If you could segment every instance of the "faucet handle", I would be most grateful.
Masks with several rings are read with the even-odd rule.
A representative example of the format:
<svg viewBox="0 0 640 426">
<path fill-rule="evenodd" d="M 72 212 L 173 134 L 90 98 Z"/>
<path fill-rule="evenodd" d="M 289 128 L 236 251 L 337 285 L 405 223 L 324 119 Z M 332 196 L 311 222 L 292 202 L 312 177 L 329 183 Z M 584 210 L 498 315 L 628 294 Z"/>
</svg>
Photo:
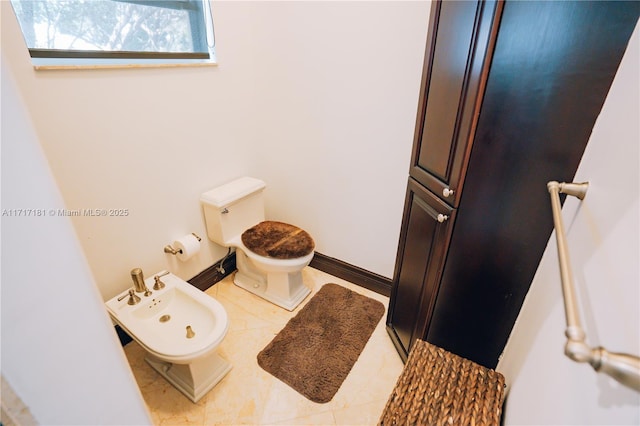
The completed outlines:
<svg viewBox="0 0 640 426">
<path fill-rule="evenodd" d="M 135 290 L 132 288 L 128 290 L 128 294 L 123 295 L 118 298 L 117 301 L 122 301 L 125 297 L 129 296 L 129 300 L 126 302 L 130 305 L 134 305 L 140 302 L 141 299 L 135 294 Z"/>
<path fill-rule="evenodd" d="M 129 293 L 125 294 L 124 294 L 117 298 L 117 300 L 118 302 L 123 300 L 123 299 L 129 295 Z"/>
<path fill-rule="evenodd" d="M 165 287 L 165 284 L 160 280 L 160 276 L 154 276 L 155 283 L 154 284 L 153 289 L 155 290 L 159 290 Z"/>
<path fill-rule="evenodd" d="M 159 278 L 169 274 L 171 272 L 167 271 L 166 271 L 162 273 L 154 276 L 154 277 L 155 282 L 153 288 L 155 290 L 159 290 L 165 287 L 165 284 Z"/>
<path fill-rule="evenodd" d="M 135 293 L 134 289 L 130 289 L 129 292 L 129 299 L 127 303 L 130 305 L 134 305 L 140 302 L 141 298 L 135 294 Z"/>
</svg>

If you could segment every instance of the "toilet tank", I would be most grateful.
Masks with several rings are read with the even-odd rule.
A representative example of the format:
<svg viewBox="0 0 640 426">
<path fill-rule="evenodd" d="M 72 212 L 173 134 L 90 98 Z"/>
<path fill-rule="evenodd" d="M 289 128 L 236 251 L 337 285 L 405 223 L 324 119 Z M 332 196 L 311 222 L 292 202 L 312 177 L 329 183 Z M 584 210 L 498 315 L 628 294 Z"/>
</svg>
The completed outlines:
<svg viewBox="0 0 640 426">
<path fill-rule="evenodd" d="M 231 241 L 240 236 L 247 229 L 265 220 L 263 194 L 266 184 L 261 180 L 250 177 L 243 177 L 212 189 L 202 194 L 200 200 L 203 207 L 208 238 L 217 244 L 227 247 L 231 246 Z"/>
</svg>

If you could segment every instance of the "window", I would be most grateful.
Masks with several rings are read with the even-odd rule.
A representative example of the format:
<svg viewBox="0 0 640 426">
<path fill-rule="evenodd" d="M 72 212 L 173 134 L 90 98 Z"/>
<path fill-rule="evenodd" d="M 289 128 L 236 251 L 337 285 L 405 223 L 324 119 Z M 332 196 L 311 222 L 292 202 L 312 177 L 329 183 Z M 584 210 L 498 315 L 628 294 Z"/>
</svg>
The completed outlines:
<svg viewBox="0 0 640 426">
<path fill-rule="evenodd" d="M 166 63 L 213 62 L 213 29 L 209 0 L 11 0 L 34 65 L 77 65 Z"/>
</svg>

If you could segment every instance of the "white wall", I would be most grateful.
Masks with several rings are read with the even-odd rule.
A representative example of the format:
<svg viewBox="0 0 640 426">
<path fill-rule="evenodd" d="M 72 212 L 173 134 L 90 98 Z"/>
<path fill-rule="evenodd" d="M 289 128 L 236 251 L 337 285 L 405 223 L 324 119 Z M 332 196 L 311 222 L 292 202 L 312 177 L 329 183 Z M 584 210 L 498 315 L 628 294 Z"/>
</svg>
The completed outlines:
<svg viewBox="0 0 640 426">
<path fill-rule="evenodd" d="M 308 230 L 315 238 L 317 251 L 387 277 L 393 275 L 416 112 L 429 9 L 426 1 L 290 2 L 212 2 L 219 66 L 202 68 L 34 71 L 9 2 L 2 2 L 2 47 L 68 208 L 126 208 L 131 212 L 127 217 L 80 217 L 71 219 L 103 297 L 110 298 L 130 285 L 129 269 L 141 266 L 147 275 L 168 268 L 187 280 L 222 257 L 227 250 L 203 239 L 203 253 L 184 264 L 163 253 L 163 247 L 178 237 L 192 232 L 207 237 L 198 199 L 202 192 L 242 175 L 252 175 L 266 180 L 267 217 L 291 222 Z"/>
<path fill-rule="evenodd" d="M 269 182 L 268 212 L 285 220 L 301 224 L 316 238 L 319 252 L 388 277 L 392 277 L 399 235 L 414 129 L 429 10 L 425 2 L 323 2 L 272 2 L 260 8 L 252 29 L 262 36 L 254 40 L 257 62 L 261 69 L 256 82 L 262 93 L 257 99 L 258 144 L 254 146 L 259 157 L 266 160 L 255 165 L 258 174 Z"/>
<path fill-rule="evenodd" d="M 569 196 L 562 210 L 578 298 L 582 310 L 582 321 L 591 347 L 603 346 L 610 351 L 640 355 L 640 271 L 638 267 L 640 256 L 640 213 L 639 208 L 640 186 L 640 130 L 638 122 L 640 115 L 640 34 L 637 26 L 592 134 L 574 181 L 588 181 L 590 185 L 584 201 Z M 594 372 L 588 364 L 578 364 L 563 355 L 565 322 L 555 238 L 553 233 L 498 368 L 511 384 L 506 406 L 506 425 L 534 425 L 640 424 L 640 394 L 622 386 L 608 377 Z"/>
<path fill-rule="evenodd" d="M 69 219 L 48 215 L 46 210 L 43 216 L 25 215 L 15 210 L 31 208 L 63 209 L 64 205 L 39 144 L 34 129 L 3 55 L 1 76 L 2 98 L 1 112 L 2 130 L 2 218 L 1 273 L 2 295 L 1 348 L 2 374 L 40 425 L 134 425 L 151 424 L 144 403 L 104 307 Z"/>
</svg>

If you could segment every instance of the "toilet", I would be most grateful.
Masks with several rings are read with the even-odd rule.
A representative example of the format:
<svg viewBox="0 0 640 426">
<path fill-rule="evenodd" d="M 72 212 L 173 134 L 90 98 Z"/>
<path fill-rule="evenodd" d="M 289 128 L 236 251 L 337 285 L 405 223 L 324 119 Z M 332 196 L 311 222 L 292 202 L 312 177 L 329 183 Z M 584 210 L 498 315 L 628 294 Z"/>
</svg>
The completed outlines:
<svg viewBox="0 0 640 426">
<path fill-rule="evenodd" d="M 147 292 L 134 293 L 134 288 L 105 302 L 110 317 L 146 351 L 145 361 L 155 370 L 194 403 L 198 401 L 220 381 L 233 367 L 217 353 L 217 349 L 227 333 L 230 321 L 224 308 L 217 300 L 174 275 L 165 271 L 144 280 Z"/>
<path fill-rule="evenodd" d="M 202 194 L 200 200 L 203 208 L 208 238 L 218 245 L 235 248 L 237 271 L 234 277 L 234 284 L 266 300 L 290 311 L 294 310 L 310 292 L 310 288 L 304 285 L 302 277 L 302 269 L 310 263 L 314 254 L 314 241 L 307 232 L 295 226 L 282 222 L 265 220 L 263 193 L 266 186 L 262 180 L 250 177 L 242 177 L 206 192 Z"/>
</svg>

